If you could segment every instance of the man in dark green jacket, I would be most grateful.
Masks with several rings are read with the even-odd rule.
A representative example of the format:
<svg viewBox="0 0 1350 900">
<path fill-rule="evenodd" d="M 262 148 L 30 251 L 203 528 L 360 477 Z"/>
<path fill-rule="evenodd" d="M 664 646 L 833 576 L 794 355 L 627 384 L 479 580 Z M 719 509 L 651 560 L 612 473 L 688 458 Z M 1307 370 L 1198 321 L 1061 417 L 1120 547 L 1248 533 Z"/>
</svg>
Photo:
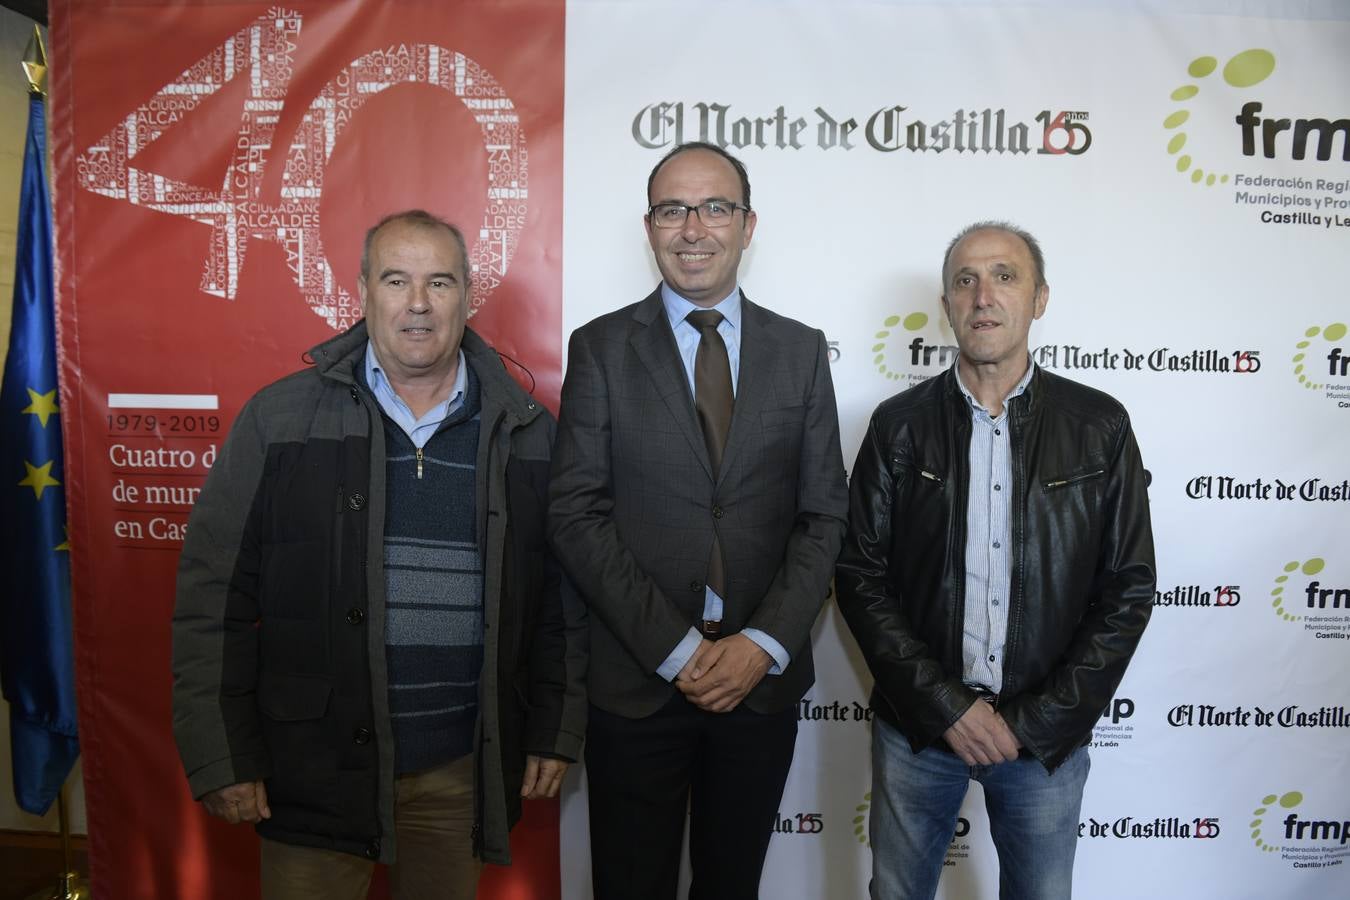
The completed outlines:
<svg viewBox="0 0 1350 900">
<path fill-rule="evenodd" d="M 419 210 L 388 216 L 367 233 L 360 285 L 364 321 L 310 351 L 315 365 L 265 388 L 249 401 L 234 424 L 193 512 L 181 559 L 174 624 L 174 731 L 191 789 L 208 811 L 229 821 L 254 823 L 263 839 L 262 876 L 264 898 L 364 898 L 375 860 L 389 864 L 395 896 L 473 897 L 481 862 L 510 863 L 508 831 L 520 815 L 521 798 L 554 796 L 584 734 L 585 614 L 564 601 L 565 585 L 543 539 L 553 417 L 510 378 L 494 350 L 468 328 L 469 275 L 463 237 L 456 228 Z"/>
</svg>

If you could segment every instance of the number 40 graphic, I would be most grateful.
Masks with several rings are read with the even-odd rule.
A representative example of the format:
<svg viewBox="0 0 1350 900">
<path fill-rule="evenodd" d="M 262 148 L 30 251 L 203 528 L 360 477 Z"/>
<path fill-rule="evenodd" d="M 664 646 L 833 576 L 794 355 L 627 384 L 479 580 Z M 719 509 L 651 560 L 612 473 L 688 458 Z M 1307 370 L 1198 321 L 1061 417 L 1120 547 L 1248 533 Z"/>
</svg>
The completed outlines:
<svg viewBox="0 0 1350 900">
<path fill-rule="evenodd" d="M 250 240 L 275 241 L 285 249 L 290 270 L 309 307 L 335 329 L 344 329 L 360 317 L 359 302 L 336 283 L 324 250 L 319 222 L 325 169 L 344 130 L 366 99 L 401 84 L 427 84 L 449 91 L 463 103 L 479 125 L 488 159 L 487 201 L 477 240 L 468 233 L 475 288 L 473 306 L 480 307 L 501 281 L 516 249 L 528 201 L 528 160 L 524 133 L 513 103 L 493 77 L 469 57 L 431 43 L 398 44 L 364 54 L 336 73 L 313 99 L 289 145 L 278 197 L 262 197 L 262 183 L 274 147 L 275 129 L 286 101 L 302 17 L 294 11 L 275 9 L 243 28 L 179 75 L 77 157 L 77 181 L 85 190 L 212 226 L 212 234 L 200 286 L 203 292 L 233 301 Z M 138 167 L 136 156 L 170 131 L 188 113 L 235 78 L 248 79 L 232 156 L 217 185 L 190 185 Z"/>
</svg>

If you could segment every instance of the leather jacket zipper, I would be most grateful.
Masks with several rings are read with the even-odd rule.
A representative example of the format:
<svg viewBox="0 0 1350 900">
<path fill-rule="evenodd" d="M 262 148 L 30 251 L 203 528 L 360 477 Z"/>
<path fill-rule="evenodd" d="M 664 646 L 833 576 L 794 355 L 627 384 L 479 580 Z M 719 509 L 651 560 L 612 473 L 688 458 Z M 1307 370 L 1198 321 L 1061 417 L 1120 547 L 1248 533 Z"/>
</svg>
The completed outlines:
<svg viewBox="0 0 1350 900">
<path fill-rule="evenodd" d="M 1080 474 L 1063 479 L 1047 482 L 1043 485 L 1045 490 L 1050 490 L 1081 482 L 1087 480 L 1104 475 L 1105 469 L 1099 469 L 1094 471 Z"/>
<path fill-rule="evenodd" d="M 920 476 L 934 482 L 939 486 L 943 484 L 943 479 L 938 475 L 922 469 L 917 469 Z"/>
</svg>

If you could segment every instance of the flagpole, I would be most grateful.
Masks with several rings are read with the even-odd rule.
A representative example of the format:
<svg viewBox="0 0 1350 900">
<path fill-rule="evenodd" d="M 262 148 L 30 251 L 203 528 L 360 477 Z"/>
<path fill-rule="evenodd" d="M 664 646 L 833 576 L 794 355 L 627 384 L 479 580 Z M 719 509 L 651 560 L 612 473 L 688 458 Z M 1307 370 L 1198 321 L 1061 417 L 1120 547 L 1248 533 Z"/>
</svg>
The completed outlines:
<svg viewBox="0 0 1350 900">
<path fill-rule="evenodd" d="M 41 889 L 25 900 L 91 900 L 91 894 L 88 887 L 82 883 L 79 874 L 74 865 L 70 825 L 67 802 L 68 783 L 63 785 L 57 799 L 58 816 L 63 858 L 62 872 L 55 888 Z"/>
<path fill-rule="evenodd" d="M 62 851 L 62 872 L 55 888 L 41 890 L 27 900 L 90 900 L 89 890 L 82 882 L 74 866 L 67 800 L 68 779 L 62 785 L 57 797 L 58 817 Z M 39 27 L 35 24 L 31 38 L 21 64 L 30 87 L 30 96 L 45 98 L 47 59 Z"/>
</svg>

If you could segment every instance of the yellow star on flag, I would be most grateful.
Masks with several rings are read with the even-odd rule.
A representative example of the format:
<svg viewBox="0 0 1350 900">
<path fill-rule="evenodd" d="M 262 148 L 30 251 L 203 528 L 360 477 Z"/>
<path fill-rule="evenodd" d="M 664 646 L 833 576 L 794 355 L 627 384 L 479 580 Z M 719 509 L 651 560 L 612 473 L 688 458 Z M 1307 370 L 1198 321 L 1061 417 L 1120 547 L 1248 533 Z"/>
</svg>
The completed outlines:
<svg viewBox="0 0 1350 900">
<path fill-rule="evenodd" d="M 64 526 L 63 531 L 66 535 L 66 539 L 62 542 L 53 548 L 53 551 L 65 551 L 69 552 L 71 549 L 68 534 L 68 526 Z"/>
<path fill-rule="evenodd" d="M 35 490 L 36 496 L 40 501 L 43 491 L 48 487 L 60 486 L 60 482 L 51 476 L 50 471 L 54 462 L 50 461 L 40 467 L 36 467 L 26 461 L 24 462 L 27 472 L 26 477 L 17 484 L 21 486 L 30 486 Z"/>
<path fill-rule="evenodd" d="M 20 412 L 38 415 L 43 428 L 47 426 L 49 417 L 58 413 L 59 409 L 56 400 L 56 393 L 55 389 L 44 394 L 40 394 L 30 387 L 27 391 L 31 399 L 31 404 Z"/>
</svg>

